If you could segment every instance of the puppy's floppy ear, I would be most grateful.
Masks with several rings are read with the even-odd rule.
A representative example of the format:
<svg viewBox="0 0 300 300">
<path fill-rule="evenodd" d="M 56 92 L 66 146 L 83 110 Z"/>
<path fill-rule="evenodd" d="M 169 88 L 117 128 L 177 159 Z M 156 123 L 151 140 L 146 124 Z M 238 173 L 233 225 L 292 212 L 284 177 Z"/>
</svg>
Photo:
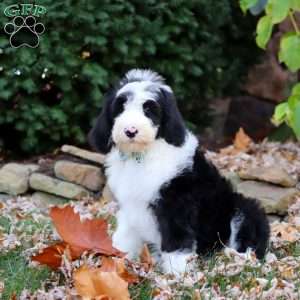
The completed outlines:
<svg viewBox="0 0 300 300">
<path fill-rule="evenodd" d="M 160 95 L 159 102 L 162 108 L 163 112 L 162 120 L 161 125 L 159 131 L 159 135 L 163 138 L 170 144 L 176 146 L 180 146 L 184 143 L 186 132 L 185 124 L 181 115 L 178 109 L 175 98 L 172 92 L 161 87 L 160 91 Z"/>
<path fill-rule="evenodd" d="M 114 92 L 109 92 L 104 98 L 104 102 L 102 110 L 100 114 L 97 118 L 95 124 L 88 134 L 88 141 L 92 148 L 97 151 L 105 154 L 109 152 L 112 146 L 111 138 L 111 134 L 113 123 L 110 106 L 114 97 Z"/>
</svg>

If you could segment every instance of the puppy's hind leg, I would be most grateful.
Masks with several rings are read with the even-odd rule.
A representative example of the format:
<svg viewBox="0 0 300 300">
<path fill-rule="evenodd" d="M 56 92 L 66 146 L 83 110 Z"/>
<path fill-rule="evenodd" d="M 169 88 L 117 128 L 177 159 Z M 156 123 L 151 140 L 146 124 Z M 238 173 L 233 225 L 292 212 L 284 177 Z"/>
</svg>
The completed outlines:
<svg viewBox="0 0 300 300">
<path fill-rule="evenodd" d="M 259 205 L 256 200 L 245 198 L 238 194 L 238 205 L 236 214 L 232 217 L 230 225 L 231 233 L 229 241 L 229 247 L 233 248 L 239 252 L 244 253 L 250 249 L 255 251 L 257 257 L 261 259 L 264 255 L 268 245 L 269 235 L 270 230 L 268 221 L 266 215 L 264 211 Z"/>
</svg>

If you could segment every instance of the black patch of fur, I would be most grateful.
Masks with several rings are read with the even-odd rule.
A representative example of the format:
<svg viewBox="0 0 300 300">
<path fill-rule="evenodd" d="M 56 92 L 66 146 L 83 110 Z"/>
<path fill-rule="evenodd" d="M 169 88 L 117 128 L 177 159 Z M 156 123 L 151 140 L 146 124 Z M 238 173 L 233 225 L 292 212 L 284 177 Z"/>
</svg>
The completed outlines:
<svg viewBox="0 0 300 300">
<path fill-rule="evenodd" d="M 185 125 L 182 117 L 178 109 L 175 98 L 173 93 L 169 92 L 162 88 L 160 90 L 158 101 L 162 111 L 162 118 L 160 126 L 158 133 L 158 136 L 164 138 L 168 143 L 178 147 L 184 143 L 186 132 Z"/>
<path fill-rule="evenodd" d="M 115 98 L 115 94 L 116 94 L 114 89 L 113 89 L 107 93 L 104 98 L 104 102 L 102 110 L 100 114 L 97 118 L 95 124 L 89 133 L 88 138 L 89 143 L 94 150 L 100 152 L 104 154 L 108 153 L 111 149 L 112 145 L 111 137 L 111 133 L 114 120 L 113 119 L 112 103 Z"/>
<path fill-rule="evenodd" d="M 197 253 L 202 255 L 211 254 L 213 249 L 218 249 L 228 242 L 231 233 L 230 222 L 235 215 L 240 214 L 244 217 L 237 235 L 237 238 L 240 245 L 238 251 L 243 253 L 249 247 L 255 250 L 257 257 L 262 258 L 265 252 L 268 243 L 269 235 L 269 225 L 264 211 L 255 200 L 246 198 L 239 194 L 233 191 L 231 185 L 221 176 L 216 168 L 206 160 L 203 154 L 198 149 L 194 156 L 194 163 L 191 170 L 186 170 L 172 180 L 160 190 L 161 198 L 155 203 L 151 205 L 154 213 L 156 215 L 162 237 L 162 251 L 168 252 L 192 248 L 196 241 Z"/>
<path fill-rule="evenodd" d="M 155 101 L 151 100 L 147 100 L 143 105 L 143 109 L 145 116 L 149 118 L 155 126 L 159 126 L 161 122 L 162 113 L 160 105 Z"/>
</svg>

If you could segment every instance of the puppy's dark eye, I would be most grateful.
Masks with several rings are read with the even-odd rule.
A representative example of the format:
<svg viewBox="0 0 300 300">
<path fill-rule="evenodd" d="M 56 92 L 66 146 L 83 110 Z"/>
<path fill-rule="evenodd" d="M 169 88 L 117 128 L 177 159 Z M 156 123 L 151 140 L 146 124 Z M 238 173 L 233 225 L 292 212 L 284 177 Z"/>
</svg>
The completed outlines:
<svg viewBox="0 0 300 300">
<path fill-rule="evenodd" d="M 123 112 L 124 108 L 124 104 L 126 103 L 127 99 L 127 97 L 123 95 L 123 96 L 121 95 L 117 97 L 114 102 L 113 111 L 113 116 L 115 117 L 119 115 L 119 114 Z"/>
<path fill-rule="evenodd" d="M 160 120 L 161 114 L 161 110 L 159 104 L 155 101 L 151 100 L 147 100 L 143 105 L 143 110 L 145 115 L 152 120 L 154 124 L 158 125 Z"/>
</svg>

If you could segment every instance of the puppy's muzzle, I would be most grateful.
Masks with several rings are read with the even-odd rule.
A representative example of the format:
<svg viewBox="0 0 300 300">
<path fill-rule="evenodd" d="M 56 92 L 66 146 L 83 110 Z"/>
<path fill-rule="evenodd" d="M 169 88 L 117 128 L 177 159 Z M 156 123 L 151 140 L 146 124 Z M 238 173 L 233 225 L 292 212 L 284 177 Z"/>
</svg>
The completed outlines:
<svg viewBox="0 0 300 300">
<path fill-rule="evenodd" d="M 132 139 L 137 135 L 138 131 L 135 127 L 132 126 L 132 127 L 125 128 L 124 131 L 125 135 L 129 138 Z"/>
</svg>

